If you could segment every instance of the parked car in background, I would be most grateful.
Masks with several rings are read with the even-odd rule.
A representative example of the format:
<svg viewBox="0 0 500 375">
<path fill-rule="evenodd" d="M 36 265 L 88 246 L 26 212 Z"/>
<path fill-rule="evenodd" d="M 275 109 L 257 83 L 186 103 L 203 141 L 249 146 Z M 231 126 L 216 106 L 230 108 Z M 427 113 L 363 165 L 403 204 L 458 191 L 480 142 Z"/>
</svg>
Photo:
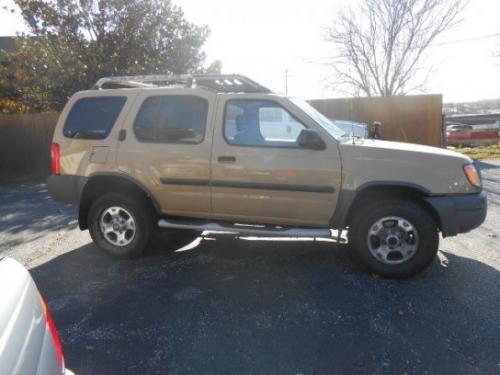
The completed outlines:
<svg viewBox="0 0 500 375">
<path fill-rule="evenodd" d="M 461 147 L 466 146 L 480 146 L 496 144 L 500 141 L 500 131 L 499 122 L 492 124 L 477 125 L 457 124 L 450 124 L 446 126 L 446 145 L 455 146 Z"/>
<path fill-rule="evenodd" d="M 470 125 L 460 124 L 454 124 L 446 126 L 446 139 L 447 145 L 457 146 L 461 146 L 467 144 L 470 140 L 470 132 L 472 131 L 472 127 Z"/>
<path fill-rule="evenodd" d="M 367 138 L 367 132 L 368 124 L 351 121 L 331 119 L 330 121 L 339 128 L 347 134 L 356 138 Z"/>
<path fill-rule="evenodd" d="M 440 231 L 444 237 L 466 232 L 478 227 L 486 218 L 487 204 L 479 173 L 469 157 L 447 150 L 419 145 L 352 137 L 304 101 L 278 95 L 244 76 L 223 75 L 110 77 L 99 80 L 93 90 L 78 92 L 70 98 L 57 123 L 52 144 L 52 175 L 47 179 L 49 192 L 54 199 L 79 205 L 79 225 L 82 230 L 88 229 L 95 243 L 107 252 L 122 258 L 137 256 L 146 250 L 157 227 L 169 230 L 186 229 L 196 231 L 217 230 L 244 235 L 299 237 L 331 237 L 333 228 L 339 233 L 347 229 L 349 240 L 361 263 L 372 272 L 391 277 L 409 277 L 423 270 L 433 261 L 438 249 Z M 125 88 L 105 88 L 109 83 L 118 83 Z"/>
<path fill-rule="evenodd" d="M 73 373 L 66 368 L 61 344 L 55 324 L 45 303 L 28 271 L 18 262 L 10 258 L 1 258 L 0 263 L 0 374 L 18 375 L 51 375 L 60 374 L 69 375 Z"/>
</svg>

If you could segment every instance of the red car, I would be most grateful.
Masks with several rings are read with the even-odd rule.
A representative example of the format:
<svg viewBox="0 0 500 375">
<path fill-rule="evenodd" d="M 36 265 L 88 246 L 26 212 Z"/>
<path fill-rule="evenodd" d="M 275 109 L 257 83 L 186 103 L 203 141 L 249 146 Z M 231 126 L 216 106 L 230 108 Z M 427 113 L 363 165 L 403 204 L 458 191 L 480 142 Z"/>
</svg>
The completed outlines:
<svg viewBox="0 0 500 375">
<path fill-rule="evenodd" d="M 471 146 L 476 145 L 476 146 L 496 144 L 500 141 L 500 131 L 498 127 L 490 127 L 482 125 L 476 125 L 455 124 L 451 125 L 448 125 L 446 129 L 446 141 L 447 145 L 460 146 Z"/>
</svg>

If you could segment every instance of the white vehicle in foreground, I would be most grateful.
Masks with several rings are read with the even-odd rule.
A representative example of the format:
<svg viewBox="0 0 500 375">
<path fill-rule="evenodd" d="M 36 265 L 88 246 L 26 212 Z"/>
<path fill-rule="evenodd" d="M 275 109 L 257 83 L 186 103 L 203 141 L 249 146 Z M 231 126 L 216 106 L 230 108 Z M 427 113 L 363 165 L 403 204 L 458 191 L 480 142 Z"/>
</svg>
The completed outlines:
<svg viewBox="0 0 500 375">
<path fill-rule="evenodd" d="M 18 262 L 10 258 L 0 258 L 0 374 L 17 374 L 50 375 L 57 374 L 72 375 L 73 373 L 66 369 L 61 345 L 54 322 L 45 303 L 28 271 Z"/>
</svg>

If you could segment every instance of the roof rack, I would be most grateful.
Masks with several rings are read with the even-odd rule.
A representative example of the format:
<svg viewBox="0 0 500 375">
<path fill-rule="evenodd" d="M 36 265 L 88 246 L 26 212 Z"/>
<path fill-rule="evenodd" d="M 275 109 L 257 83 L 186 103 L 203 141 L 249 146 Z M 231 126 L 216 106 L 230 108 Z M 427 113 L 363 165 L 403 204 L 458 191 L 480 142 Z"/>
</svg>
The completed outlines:
<svg viewBox="0 0 500 375">
<path fill-rule="evenodd" d="M 128 76 L 119 76 L 105 77 L 98 80 L 92 89 L 103 89 L 105 85 L 122 88 L 125 87 L 182 87 L 186 88 L 203 87 L 219 92 L 234 92 L 257 93 L 271 93 L 271 90 L 244 76 L 234 74 L 230 75 L 218 74 L 203 74 L 195 75 L 188 74 L 184 75 L 150 75 Z"/>
</svg>

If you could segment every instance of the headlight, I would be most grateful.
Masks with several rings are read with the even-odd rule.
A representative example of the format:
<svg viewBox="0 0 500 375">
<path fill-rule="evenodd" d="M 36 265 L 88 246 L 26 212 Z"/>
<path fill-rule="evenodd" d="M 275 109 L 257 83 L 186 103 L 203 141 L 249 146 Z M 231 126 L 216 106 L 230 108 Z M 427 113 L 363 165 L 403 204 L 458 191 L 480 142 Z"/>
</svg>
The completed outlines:
<svg viewBox="0 0 500 375">
<path fill-rule="evenodd" d="M 481 186 L 481 182 L 478 171 L 477 171 L 476 167 L 472 164 L 468 164 L 463 167 L 466 176 L 470 184 L 474 186 L 479 187 Z"/>
</svg>

